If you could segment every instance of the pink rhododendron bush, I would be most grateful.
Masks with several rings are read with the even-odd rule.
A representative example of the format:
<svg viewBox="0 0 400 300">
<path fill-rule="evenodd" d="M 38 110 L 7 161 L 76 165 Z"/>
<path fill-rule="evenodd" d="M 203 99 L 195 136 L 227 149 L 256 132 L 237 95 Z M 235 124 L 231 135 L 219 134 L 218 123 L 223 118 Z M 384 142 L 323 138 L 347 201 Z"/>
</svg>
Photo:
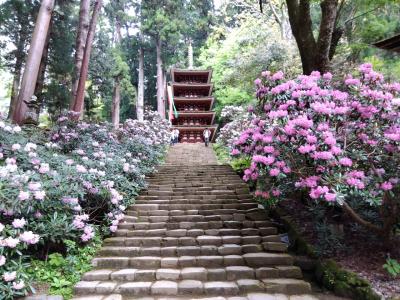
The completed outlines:
<svg viewBox="0 0 400 300">
<path fill-rule="evenodd" d="M 340 82 L 332 82 L 332 75 L 314 72 L 309 76 L 302 75 L 294 80 L 285 80 L 283 72 L 272 74 L 264 71 L 261 78 L 256 80 L 257 94 L 262 111 L 257 119 L 253 120 L 253 127 L 244 130 L 234 143 L 232 152 L 233 156 L 244 156 L 251 157 L 251 167 L 245 170 L 244 181 L 257 181 L 256 195 L 272 203 L 289 196 L 296 189 L 305 191 L 312 200 L 340 206 L 358 223 L 381 236 L 384 240 L 388 240 L 395 225 L 400 222 L 400 83 L 385 83 L 382 75 L 374 71 L 368 63 L 360 67 L 357 77 L 350 75 Z M 350 200 L 355 200 L 376 208 L 380 215 L 379 222 L 374 222 L 364 218 L 349 205 Z"/>
<path fill-rule="evenodd" d="M 67 116 L 60 117 L 57 124 L 50 132 L 40 131 L 36 128 L 32 129 L 23 129 L 0 121 L 0 281 L 0 294 L 8 298 L 24 295 L 30 289 L 29 281 L 25 272 L 25 262 L 30 261 L 25 255 L 33 255 L 43 257 L 55 250 L 62 251 L 65 240 L 75 241 L 83 244 L 91 240 L 97 232 L 113 232 L 124 217 L 124 211 L 140 190 L 145 187 L 145 174 L 150 173 L 162 157 L 168 142 L 168 124 L 152 113 L 148 113 L 152 119 L 141 122 L 128 120 L 120 130 L 114 132 L 109 124 L 99 125 L 73 121 Z"/>
<path fill-rule="evenodd" d="M 220 130 L 216 141 L 217 143 L 226 147 L 231 147 L 236 139 L 240 137 L 241 133 L 247 128 L 253 127 L 252 120 L 252 114 L 246 111 L 243 107 L 235 106 L 227 106 L 222 109 L 221 114 L 221 118 L 225 124 Z"/>
</svg>

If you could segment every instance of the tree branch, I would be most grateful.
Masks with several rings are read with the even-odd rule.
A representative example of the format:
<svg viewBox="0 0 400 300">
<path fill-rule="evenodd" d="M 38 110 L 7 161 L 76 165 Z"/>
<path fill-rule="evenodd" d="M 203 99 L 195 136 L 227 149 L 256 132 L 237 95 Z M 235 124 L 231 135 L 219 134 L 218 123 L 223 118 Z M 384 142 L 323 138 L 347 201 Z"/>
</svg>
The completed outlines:
<svg viewBox="0 0 400 300">
<path fill-rule="evenodd" d="M 270 0 L 267 0 L 267 1 L 272 12 L 276 21 L 280 26 L 282 25 L 282 21 L 279 17 L 273 5 Z"/>
<path fill-rule="evenodd" d="M 355 222 L 373 231 L 378 234 L 381 234 L 383 230 L 379 227 L 361 218 L 361 216 L 354 211 L 346 202 L 344 202 L 342 207 Z"/>
</svg>

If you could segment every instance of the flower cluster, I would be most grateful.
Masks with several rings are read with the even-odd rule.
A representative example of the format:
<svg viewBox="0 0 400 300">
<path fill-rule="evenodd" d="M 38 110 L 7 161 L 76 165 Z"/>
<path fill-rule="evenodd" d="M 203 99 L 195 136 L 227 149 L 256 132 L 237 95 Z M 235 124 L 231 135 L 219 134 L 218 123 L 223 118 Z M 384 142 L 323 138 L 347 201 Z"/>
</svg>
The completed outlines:
<svg viewBox="0 0 400 300">
<path fill-rule="evenodd" d="M 385 83 L 382 75 L 374 71 L 370 64 L 363 64 L 359 70 L 360 74 L 357 78 L 349 76 L 342 82 L 332 82 L 332 75 L 315 72 L 308 76 L 302 75 L 294 80 L 285 80 L 282 72 L 275 73 L 263 72 L 262 77 L 256 80 L 257 95 L 262 105 L 262 113 L 252 122 L 253 126 L 244 130 L 234 143 L 232 154 L 252 157 L 251 166 L 245 172 L 244 179 L 257 181 L 259 189 L 256 194 L 263 198 L 277 200 L 277 195 L 287 195 L 296 188 L 307 189 L 310 198 L 343 205 L 351 197 L 356 196 L 371 205 L 379 206 L 399 196 L 400 152 L 400 83 Z"/>
<path fill-rule="evenodd" d="M 0 291 L 6 284 L 8 291 L 13 291 L 12 296 L 23 296 L 27 289 L 26 277 L 18 263 L 10 263 L 20 261 L 22 250 L 32 247 L 38 248 L 47 247 L 51 252 L 51 247 L 62 244 L 67 239 L 83 243 L 90 241 L 95 235 L 96 230 L 115 232 L 118 224 L 123 220 L 126 207 L 132 203 L 141 188 L 145 187 L 145 175 L 151 172 L 164 154 L 169 141 L 166 137 L 170 128 L 154 113 L 146 113 L 152 118 L 143 122 L 127 121 L 122 129 L 114 131 L 110 124 L 91 124 L 73 121 L 69 116 L 61 117 L 50 133 L 38 129 L 33 133 L 0 121 L 0 184 L 2 191 L 0 195 L 0 277 Z"/>
<path fill-rule="evenodd" d="M 252 123 L 251 121 L 253 116 L 251 113 L 247 113 L 243 107 L 232 106 L 228 106 L 221 110 L 221 117 L 225 119 L 230 121 L 221 128 L 216 141 L 217 143 L 229 148 L 233 143 L 241 134 L 246 128 L 252 127 Z"/>
</svg>

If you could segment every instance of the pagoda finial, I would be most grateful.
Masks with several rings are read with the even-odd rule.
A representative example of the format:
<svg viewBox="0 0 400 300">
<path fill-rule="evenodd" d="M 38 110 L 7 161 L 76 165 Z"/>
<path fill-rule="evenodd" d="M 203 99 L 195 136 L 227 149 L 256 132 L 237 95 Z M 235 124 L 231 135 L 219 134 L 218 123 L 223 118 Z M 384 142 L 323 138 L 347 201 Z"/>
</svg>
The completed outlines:
<svg viewBox="0 0 400 300">
<path fill-rule="evenodd" d="M 188 67 L 189 69 L 193 69 L 193 49 L 191 40 L 189 40 L 188 53 L 188 62 L 189 66 Z"/>
</svg>

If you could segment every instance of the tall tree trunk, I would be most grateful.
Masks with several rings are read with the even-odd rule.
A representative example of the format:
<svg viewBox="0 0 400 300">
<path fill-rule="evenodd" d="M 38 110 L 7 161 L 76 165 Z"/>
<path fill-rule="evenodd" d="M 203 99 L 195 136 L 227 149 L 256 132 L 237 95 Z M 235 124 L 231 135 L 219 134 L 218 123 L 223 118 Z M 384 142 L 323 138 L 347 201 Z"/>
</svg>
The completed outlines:
<svg viewBox="0 0 400 300">
<path fill-rule="evenodd" d="M 118 129 L 120 121 L 120 109 L 121 89 L 121 85 L 119 81 L 119 78 L 114 79 L 116 80 L 113 90 L 112 107 L 112 122 L 114 129 Z"/>
<path fill-rule="evenodd" d="M 38 75 L 42 55 L 46 40 L 48 30 L 54 5 L 54 0 L 42 0 L 41 6 L 39 12 L 36 22 L 25 68 L 17 103 L 16 108 L 13 114 L 13 122 L 23 125 L 28 109 L 27 103 L 31 101 L 34 91 Z"/>
<path fill-rule="evenodd" d="M 115 81 L 114 85 L 112 101 L 112 123 L 115 130 L 119 127 L 120 119 L 120 111 L 121 89 L 121 76 L 122 75 L 118 74 L 115 77 Z M 119 47 L 121 43 L 122 39 L 121 30 L 121 26 L 120 21 L 118 16 L 116 19 L 116 47 Z"/>
<path fill-rule="evenodd" d="M 144 50 L 142 46 L 139 49 L 139 59 L 138 80 L 138 89 L 137 110 L 137 117 L 139 121 L 143 121 L 144 117 Z"/>
<path fill-rule="evenodd" d="M 329 71 L 330 61 L 330 53 L 332 42 L 332 37 L 334 30 L 336 19 L 337 12 L 338 0 L 326 0 L 321 2 L 321 12 L 322 12 L 318 38 L 317 45 L 318 50 L 316 54 L 316 64 L 319 71 L 323 73 Z"/>
<path fill-rule="evenodd" d="M 162 58 L 162 44 L 160 36 L 157 36 L 156 43 L 157 68 L 157 110 L 161 117 L 165 119 L 165 111 L 163 99 L 163 74 L 162 63 L 163 65 Z"/>
<path fill-rule="evenodd" d="M 10 104 L 8 115 L 8 119 L 12 119 L 15 110 L 18 102 L 18 92 L 21 78 L 22 68 L 24 57 L 25 36 L 21 33 L 20 34 L 16 52 L 16 60 L 15 64 L 13 81 L 12 86 Z"/>
<path fill-rule="evenodd" d="M 18 91 L 21 78 L 22 66 L 22 60 L 21 62 L 17 61 L 19 60 L 17 59 L 15 68 L 11 92 L 10 107 L 9 105 L 8 119 L 12 119 L 14 112 L 15 112 L 18 101 Z M 20 63 L 21 63 L 19 67 L 19 64 Z"/>
<path fill-rule="evenodd" d="M 93 41 L 96 29 L 97 20 L 102 6 L 102 0 L 96 0 L 92 16 L 89 27 L 84 53 L 82 61 L 81 72 L 79 77 L 79 81 L 77 91 L 77 93 L 72 110 L 77 113 L 75 116 L 78 120 L 82 113 L 84 104 L 85 89 L 86 79 L 87 81 L 88 70 Z"/>
<path fill-rule="evenodd" d="M 335 30 L 338 4 L 338 0 L 323 0 L 321 3 L 321 18 L 318 36 L 317 42 L 313 34 L 310 7 L 310 0 L 286 0 L 288 11 L 290 25 L 300 53 L 304 74 L 309 74 L 314 70 L 322 72 L 327 72 L 330 68 L 330 61 L 334 54 L 335 45 L 332 45 L 332 36 Z M 337 45 L 338 39 L 334 41 Z"/>
<path fill-rule="evenodd" d="M 73 107 L 74 101 L 77 95 L 77 90 L 79 82 L 80 73 L 81 73 L 82 62 L 89 28 L 90 16 L 90 0 L 81 0 L 80 4 L 79 21 L 77 32 L 76 43 L 75 61 L 73 81 L 72 86 L 70 102 L 70 109 L 74 108 Z"/>
<path fill-rule="evenodd" d="M 44 49 L 43 51 L 40 65 L 39 70 L 37 82 L 35 88 L 34 94 L 37 98 L 38 105 L 37 110 L 37 115 L 39 116 L 41 106 L 42 107 L 43 106 L 44 98 L 43 90 L 44 86 L 45 76 L 48 60 L 48 54 L 50 42 L 52 24 L 51 20 L 50 22 L 49 29 L 47 35 Z"/>
<path fill-rule="evenodd" d="M 20 25 L 20 29 L 18 33 L 18 37 L 17 48 L 15 52 L 15 59 L 14 76 L 12 86 L 10 104 L 8 115 L 8 119 L 12 119 L 15 110 L 18 102 L 18 94 L 21 78 L 23 66 L 24 61 L 26 57 L 25 50 L 25 46 L 28 38 L 29 24 L 29 18 L 24 14 L 23 10 L 17 9 L 18 14 L 17 15 L 17 21 Z"/>
</svg>

